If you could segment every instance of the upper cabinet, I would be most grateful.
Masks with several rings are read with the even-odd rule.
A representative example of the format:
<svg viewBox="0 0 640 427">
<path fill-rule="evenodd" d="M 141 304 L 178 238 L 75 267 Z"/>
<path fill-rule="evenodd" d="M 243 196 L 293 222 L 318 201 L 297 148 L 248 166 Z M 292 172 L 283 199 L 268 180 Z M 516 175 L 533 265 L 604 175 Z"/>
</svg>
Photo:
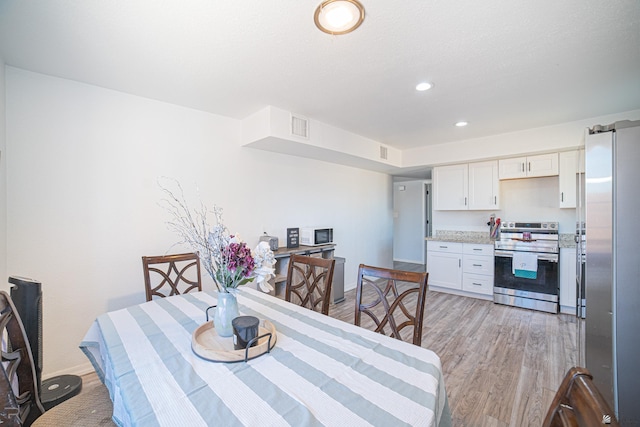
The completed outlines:
<svg viewBox="0 0 640 427">
<path fill-rule="evenodd" d="M 509 179 L 533 177 L 553 176 L 558 175 L 559 171 L 558 162 L 558 153 L 547 154 L 532 156 L 504 159 L 498 160 L 499 168 L 499 179 Z"/>
<path fill-rule="evenodd" d="M 468 165 L 469 169 L 469 210 L 486 210 L 499 209 L 499 190 L 498 161 L 487 161 L 485 162 L 471 163 Z"/>
<path fill-rule="evenodd" d="M 499 208 L 499 195 L 498 162 L 494 161 L 435 167 L 433 171 L 434 193 L 434 209 L 439 210 L 490 210 Z"/>
<path fill-rule="evenodd" d="M 578 171 L 579 159 L 579 151 L 569 151 L 559 153 L 559 208 L 575 208 L 577 199 L 577 187 L 576 180 Z"/>
<path fill-rule="evenodd" d="M 435 167 L 433 171 L 434 192 L 433 199 L 434 209 L 439 210 L 464 210 L 468 209 L 468 164 L 455 165 Z"/>
</svg>

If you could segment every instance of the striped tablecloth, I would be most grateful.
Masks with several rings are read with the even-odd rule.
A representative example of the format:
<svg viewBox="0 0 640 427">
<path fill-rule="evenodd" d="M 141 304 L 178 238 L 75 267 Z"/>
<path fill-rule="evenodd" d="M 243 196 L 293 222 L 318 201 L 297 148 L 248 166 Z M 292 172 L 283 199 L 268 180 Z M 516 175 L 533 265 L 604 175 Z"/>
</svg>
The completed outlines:
<svg viewBox="0 0 640 427">
<path fill-rule="evenodd" d="M 120 426 L 321 426 L 354 426 L 367 425 L 390 426 L 451 426 L 451 419 L 438 356 L 429 350 L 405 343 L 299 307 L 249 288 L 243 288 L 237 296 L 241 314 L 272 320 L 278 331 L 277 343 L 272 352 L 245 363 L 216 363 L 199 358 L 191 349 L 192 332 L 205 321 L 205 308 L 216 303 L 216 292 L 199 292 L 159 299 L 102 315 L 91 326 L 80 346 L 109 390 L 114 406 L 114 421 Z"/>
</svg>

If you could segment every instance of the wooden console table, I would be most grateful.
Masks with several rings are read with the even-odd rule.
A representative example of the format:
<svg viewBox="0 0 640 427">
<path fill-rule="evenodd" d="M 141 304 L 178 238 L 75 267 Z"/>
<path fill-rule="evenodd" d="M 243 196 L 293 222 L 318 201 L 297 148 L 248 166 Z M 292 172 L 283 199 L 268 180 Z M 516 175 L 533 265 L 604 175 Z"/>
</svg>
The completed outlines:
<svg viewBox="0 0 640 427">
<path fill-rule="evenodd" d="M 309 256 L 321 257 L 327 259 L 332 259 L 334 256 L 335 244 L 325 244 L 327 245 L 309 246 L 300 246 L 296 248 L 289 248 L 283 247 L 273 252 L 276 260 L 275 271 L 276 277 L 269 281 L 275 289 L 270 294 L 280 298 L 284 298 L 285 285 L 287 277 L 290 255 L 295 254 Z"/>
</svg>

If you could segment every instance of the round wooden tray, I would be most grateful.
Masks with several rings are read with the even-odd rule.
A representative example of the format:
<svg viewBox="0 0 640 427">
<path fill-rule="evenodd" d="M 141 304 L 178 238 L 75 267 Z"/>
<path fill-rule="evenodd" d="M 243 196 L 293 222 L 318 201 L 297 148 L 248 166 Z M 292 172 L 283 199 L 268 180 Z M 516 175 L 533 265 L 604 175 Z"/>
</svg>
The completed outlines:
<svg viewBox="0 0 640 427">
<path fill-rule="evenodd" d="M 254 346 L 247 349 L 234 350 L 233 337 L 221 337 L 217 334 L 212 321 L 208 321 L 197 328 L 192 335 L 192 350 L 199 356 L 207 360 L 218 362 L 231 362 L 246 361 L 262 355 L 270 351 L 276 344 L 277 336 L 275 327 L 269 320 L 262 320 L 259 326 L 258 343 Z"/>
</svg>

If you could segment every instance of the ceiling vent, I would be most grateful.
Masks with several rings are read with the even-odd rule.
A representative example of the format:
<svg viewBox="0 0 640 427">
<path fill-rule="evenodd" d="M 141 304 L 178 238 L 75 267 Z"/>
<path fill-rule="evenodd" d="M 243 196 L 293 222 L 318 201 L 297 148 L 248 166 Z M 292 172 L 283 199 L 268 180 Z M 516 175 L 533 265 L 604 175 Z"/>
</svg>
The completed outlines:
<svg viewBox="0 0 640 427">
<path fill-rule="evenodd" d="M 387 147 L 383 146 L 380 146 L 380 159 L 387 160 L 388 156 L 388 151 Z"/>
<path fill-rule="evenodd" d="M 302 138 L 309 139 L 309 126 L 308 119 L 304 118 L 304 117 L 291 114 L 291 122 L 290 124 L 291 134 Z"/>
</svg>

